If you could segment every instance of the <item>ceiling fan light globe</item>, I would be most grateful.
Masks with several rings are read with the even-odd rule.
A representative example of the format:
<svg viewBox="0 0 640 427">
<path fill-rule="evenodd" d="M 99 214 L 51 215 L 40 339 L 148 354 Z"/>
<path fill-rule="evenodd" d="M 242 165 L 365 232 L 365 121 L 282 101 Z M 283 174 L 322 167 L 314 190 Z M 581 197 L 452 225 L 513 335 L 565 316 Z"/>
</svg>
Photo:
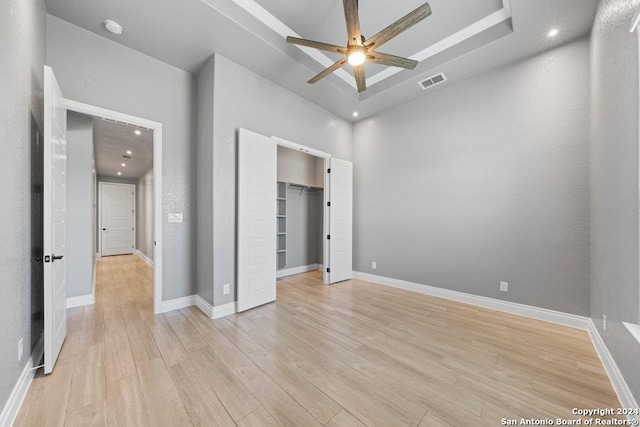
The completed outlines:
<svg viewBox="0 0 640 427">
<path fill-rule="evenodd" d="M 365 62 L 366 58 L 366 56 L 364 52 L 360 51 L 356 51 L 351 53 L 348 55 L 348 62 L 353 66 L 357 66 L 361 65 Z"/>
</svg>

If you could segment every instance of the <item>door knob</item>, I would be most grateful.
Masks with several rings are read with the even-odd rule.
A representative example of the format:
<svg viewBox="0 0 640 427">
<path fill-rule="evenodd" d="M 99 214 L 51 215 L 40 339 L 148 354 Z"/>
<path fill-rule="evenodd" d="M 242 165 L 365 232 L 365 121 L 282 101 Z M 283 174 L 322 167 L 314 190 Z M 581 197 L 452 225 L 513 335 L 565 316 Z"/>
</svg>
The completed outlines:
<svg viewBox="0 0 640 427">
<path fill-rule="evenodd" d="M 101 229 L 104 231 L 106 231 L 106 228 Z"/>
<path fill-rule="evenodd" d="M 60 256 L 56 256 L 55 254 L 52 254 L 52 261 L 60 260 L 63 259 L 64 255 Z"/>
</svg>

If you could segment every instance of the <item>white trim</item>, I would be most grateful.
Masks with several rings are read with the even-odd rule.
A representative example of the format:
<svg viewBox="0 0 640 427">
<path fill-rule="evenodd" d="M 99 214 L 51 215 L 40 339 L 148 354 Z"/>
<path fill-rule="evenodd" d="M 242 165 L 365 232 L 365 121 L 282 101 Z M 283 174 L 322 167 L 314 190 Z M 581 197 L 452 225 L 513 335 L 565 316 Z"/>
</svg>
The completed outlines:
<svg viewBox="0 0 640 427">
<path fill-rule="evenodd" d="M 153 310 L 155 314 L 159 314 L 180 309 L 192 306 L 197 305 L 196 299 L 197 295 L 191 295 L 189 296 L 183 297 L 161 302 L 160 306 L 158 311 Z"/>
<path fill-rule="evenodd" d="M 277 278 L 281 278 L 286 277 L 293 275 L 304 273 L 311 271 L 319 270 L 319 264 L 311 264 L 308 265 L 297 267 L 286 269 L 277 270 L 276 275 Z"/>
<path fill-rule="evenodd" d="M 74 297 L 70 297 L 66 299 L 66 307 L 67 309 L 84 306 L 91 305 L 95 304 L 95 294 L 88 294 Z"/>
<path fill-rule="evenodd" d="M 485 297 L 435 287 L 401 280 L 354 271 L 354 278 L 392 287 L 411 291 L 490 309 L 528 317 L 572 327 L 584 330 L 590 330 L 591 326 L 591 319 L 586 317 L 542 308 Z"/>
<path fill-rule="evenodd" d="M 613 387 L 623 408 L 638 408 L 639 406 L 620 371 L 614 359 L 609 351 L 593 321 L 589 319 L 590 328 L 589 333 L 597 353 L 609 377 Z M 640 416 L 628 416 L 628 420 L 636 420 L 640 421 Z"/>
<path fill-rule="evenodd" d="M 512 14 L 509 0 L 503 0 L 501 9 L 426 48 L 413 54 L 410 58 L 419 61 L 423 61 L 492 27 L 511 18 Z M 253 0 L 231 0 L 273 31 L 284 38 L 288 36 L 302 37 Z M 325 67 L 331 66 L 335 61 L 320 51 L 305 46 L 295 45 L 299 49 Z M 393 66 L 366 79 L 367 86 L 371 86 L 403 70 Z M 342 68 L 333 73 L 356 89 L 356 84 L 352 76 Z"/>
<path fill-rule="evenodd" d="M 154 203 L 154 272 L 153 295 L 153 309 L 156 314 L 161 312 L 162 298 L 162 268 L 163 264 L 162 235 L 163 216 L 162 211 L 162 163 L 163 159 L 162 152 L 162 130 L 163 128 L 161 123 L 126 114 L 87 104 L 76 101 L 64 99 L 64 107 L 68 110 L 107 119 L 114 120 L 149 129 L 153 131 L 153 153 Z"/>
<path fill-rule="evenodd" d="M 217 319 L 223 317 L 233 314 L 237 312 L 236 302 L 233 302 L 222 305 L 213 307 L 213 319 Z"/>
<path fill-rule="evenodd" d="M 102 253 L 102 227 L 103 229 L 102 220 L 102 211 L 104 207 L 103 200 L 104 185 L 112 186 L 131 187 L 133 192 L 132 215 L 133 226 L 131 231 L 132 241 L 132 250 L 131 254 L 135 253 L 136 241 L 136 226 L 137 228 L 136 219 L 136 185 L 134 184 L 121 183 L 106 181 L 98 181 L 98 196 L 100 208 L 98 211 L 98 247 L 101 255 Z M 113 255 L 121 255 L 119 254 L 110 254 Z"/>
<path fill-rule="evenodd" d="M 139 250 L 137 248 L 134 252 L 134 254 L 141 258 L 144 261 L 149 265 L 152 267 L 154 266 L 154 261 Z"/>
<path fill-rule="evenodd" d="M 199 295 L 195 295 L 195 300 L 196 304 L 195 305 L 208 317 L 212 319 L 214 318 L 214 307 Z"/>
<path fill-rule="evenodd" d="M 640 343 L 640 325 L 638 324 L 634 324 L 626 322 L 623 322 L 623 324 L 628 330 L 635 339 Z"/>
<path fill-rule="evenodd" d="M 633 19 L 632 24 L 630 28 L 630 33 L 633 33 L 637 28 L 640 21 L 640 9 L 638 9 L 635 14 Z"/>
<path fill-rule="evenodd" d="M 32 354 L 25 366 L 0 415 L 0 427 L 7 427 L 12 426 L 16 418 L 23 403 L 35 374 L 36 370 L 33 368 L 34 362 L 40 362 L 43 354 L 43 338 L 41 337 Z"/>
<path fill-rule="evenodd" d="M 508 4 L 508 0 L 503 1 L 503 9 L 499 10 L 451 35 L 416 53 L 408 58 L 421 62 L 458 44 L 465 41 L 490 28 L 498 24 L 511 18 L 510 7 L 504 7 L 504 3 Z M 367 86 L 373 85 L 404 70 L 396 67 L 390 67 L 366 79 Z"/>
</svg>

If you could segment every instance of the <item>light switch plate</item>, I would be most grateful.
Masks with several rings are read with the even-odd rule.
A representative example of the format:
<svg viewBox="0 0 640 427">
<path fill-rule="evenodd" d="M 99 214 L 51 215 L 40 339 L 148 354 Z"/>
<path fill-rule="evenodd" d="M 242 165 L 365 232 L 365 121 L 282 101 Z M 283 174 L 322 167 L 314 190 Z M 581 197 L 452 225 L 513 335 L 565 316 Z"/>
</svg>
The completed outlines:
<svg viewBox="0 0 640 427">
<path fill-rule="evenodd" d="M 504 292 L 508 292 L 508 282 L 501 281 L 500 284 L 500 291 Z"/>
<path fill-rule="evenodd" d="M 168 216 L 168 222 L 171 223 L 182 223 L 183 221 L 183 214 L 171 213 Z"/>
</svg>

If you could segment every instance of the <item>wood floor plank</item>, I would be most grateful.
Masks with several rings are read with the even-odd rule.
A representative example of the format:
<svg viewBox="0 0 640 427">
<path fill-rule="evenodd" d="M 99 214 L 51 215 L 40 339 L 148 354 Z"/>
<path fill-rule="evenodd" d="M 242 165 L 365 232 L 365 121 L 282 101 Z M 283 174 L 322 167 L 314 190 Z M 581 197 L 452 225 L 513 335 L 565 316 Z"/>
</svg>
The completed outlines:
<svg viewBox="0 0 640 427">
<path fill-rule="evenodd" d="M 70 412 L 106 399 L 106 372 L 104 358 L 104 345 L 101 343 L 90 346 L 82 352 L 82 357 L 78 358 L 74 368 L 67 411 Z"/>
<path fill-rule="evenodd" d="M 237 424 L 240 427 L 277 427 L 281 425 L 273 419 L 274 418 L 262 407 L 260 407 L 239 421 Z"/>
<path fill-rule="evenodd" d="M 107 417 L 109 426 L 151 426 L 145 402 L 142 393 L 142 389 L 138 379 L 137 375 L 129 375 L 129 376 L 116 380 L 108 384 L 107 389 Z"/>
<path fill-rule="evenodd" d="M 200 365 L 191 359 L 187 359 L 168 368 L 180 394 L 183 403 L 193 425 L 196 426 L 221 426 L 226 427 L 235 425 L 233 420 L 213 390 L 209 385 Z"/>
<path fill-rule="evenodd" d="M 169 366 L 176 364 L 187 359 L 187 353 L 179 339 L 175 334 L 168 324 L 159 324 L 151 327 L 153 337 L 165 363 Z"/>
<path fill-rule="evenodd" d="M 273 381 L 265 375 L 252 379 L 247 385 L 247 387 L 260 403 L 271 415 L 278 424 L 296 426 L 321 426 L 321 424 L 287 393 Z"/>
<path fill-rule="evenodd" d="M 138 364 L 138 376 L 140 381 L 150 420 L 152 425 L 157 426 L 161 425 L 180 426 L 188 426 L 192 425 L 171 376 L 162 359 L 156 359 Z"/>
<path fill-rule="evenodd" d="M 132 353 L 129 338 L 125 330 L 109 334 L 105 336 L 105 341 L 104 345 L 106 374 L 107 383 L 112 382 L 136 373 L 136 368 Z"/>
<path fill-rule="evenodd" d="M 83 427 L 87 426 L 98 427 L 107 426 L 107 417 L 106 400 L 101 400 L 83 407 L 67 414 L 66 419 L 65 427 Z"/>
<path fill-rule="evenodd" d="M 339 413 L 334 416 L 326 425 L 328 427 L 364 427 L 366 426 L 355 417 L 345 410 L 343 408 Z"/>
</svg>

